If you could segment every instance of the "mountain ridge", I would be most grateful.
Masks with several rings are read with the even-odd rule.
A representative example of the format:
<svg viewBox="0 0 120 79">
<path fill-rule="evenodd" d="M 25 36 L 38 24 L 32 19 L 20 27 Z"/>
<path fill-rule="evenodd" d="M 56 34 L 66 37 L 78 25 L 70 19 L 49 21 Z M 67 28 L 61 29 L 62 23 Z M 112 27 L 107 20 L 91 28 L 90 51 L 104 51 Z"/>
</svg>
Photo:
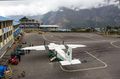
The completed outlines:
<svg viewBox="0 0 120 79">
<path fill-rule="evenodd" d="M 57 11 L 52 11 L 45 14 L 44 14 L 42 19 L 45 25 L 46 24 L 57 24 L 61 26 L 63 26 L 63 28 L 72 28 L 87 27 L 104 27 L 109 25 L 110 26 L 119 26 L 120 24 L 120 10 L 117 6 L 113 5 L 107 5 L 109 6 L 104 6 L 97 8 L 86 9 L 74 10 L 69 8 L 63 7 L 61 8 Z"/>
</svg>

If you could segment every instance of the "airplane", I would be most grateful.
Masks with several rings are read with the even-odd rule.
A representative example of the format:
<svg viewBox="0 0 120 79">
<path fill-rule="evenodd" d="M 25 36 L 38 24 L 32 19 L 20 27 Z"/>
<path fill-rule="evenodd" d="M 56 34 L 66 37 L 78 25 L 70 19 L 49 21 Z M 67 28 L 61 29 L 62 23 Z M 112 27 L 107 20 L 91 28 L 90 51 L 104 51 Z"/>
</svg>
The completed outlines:
<svg viewBox="0 0 120 79">
<path fill-rule="evenodd" d="M 86 45 L 81 45 L 73 44 L 69 44 L 63 45 L 65 44 L 61 44 L 49 43 L 51 44 L 47 45 L 33 46 L 29 47 L 21 48 L 21 50 L 37 50 L 35 51 L 43 50 L 47 50 L 49 52 L 49 56 L 51 56 L 53 57 L 49 60 L 52 61 L 56 59 L 57 59 L 61 60 L 59 61 L 62 66 L 68 65 L 81 64 L 81 61 L 78 59 L 73 59 L 72 56 L 72 49 L 75 48 L 82 47 L 86 47 Z M 67 52 L 64 51 L 65 49 L 66 51 Z"/>
</svg>

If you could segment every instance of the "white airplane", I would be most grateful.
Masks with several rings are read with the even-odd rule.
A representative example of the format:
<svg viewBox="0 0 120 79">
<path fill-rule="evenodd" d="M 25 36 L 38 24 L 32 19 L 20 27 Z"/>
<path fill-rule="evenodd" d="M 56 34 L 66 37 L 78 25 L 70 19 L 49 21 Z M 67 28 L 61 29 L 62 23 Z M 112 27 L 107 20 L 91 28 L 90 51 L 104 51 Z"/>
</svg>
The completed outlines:
<svg viewBox="0 0 120 79">
<path fill-rule="evenodd" d="M 61 45 L 53 43 L 48 44 L 50 45 L 46 45 L 34 46 L 22 48 L 21 50 L 38 50 L 36 51 L 41 50 L 48 50 L 50 56 L 52 56 L 52 58 L 50 60 L 52 61 L 56 59 L 60 59 L 61 61 L 60 60 L 61 65 L 65 66 L 66 65 L 81 64 L 81 61 L 78 59 L 72 59 L 72 49 L 75 48 L 82 47 L 86 47 L 86 45 L 80 45 L 70 44 L 62 45 L 64 44 Z M 67 52 L 63 51 L 66 50 L 67 50 Z"/>
</svg>

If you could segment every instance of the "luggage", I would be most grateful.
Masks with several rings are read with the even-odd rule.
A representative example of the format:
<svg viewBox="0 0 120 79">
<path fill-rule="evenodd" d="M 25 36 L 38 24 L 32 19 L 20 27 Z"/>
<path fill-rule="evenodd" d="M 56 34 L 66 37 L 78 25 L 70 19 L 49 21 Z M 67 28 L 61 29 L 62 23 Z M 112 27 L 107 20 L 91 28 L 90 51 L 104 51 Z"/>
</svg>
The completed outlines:
<svg viewBox="0 0 120 79">
<path fill-rule="evenodd" d="M 18 56 L 14 56 L 9 59 L 9 63 L 11 63 L 13 65 L 17 65 L 19 63 L 19 59 L 16 57 Z"/>
</svg>

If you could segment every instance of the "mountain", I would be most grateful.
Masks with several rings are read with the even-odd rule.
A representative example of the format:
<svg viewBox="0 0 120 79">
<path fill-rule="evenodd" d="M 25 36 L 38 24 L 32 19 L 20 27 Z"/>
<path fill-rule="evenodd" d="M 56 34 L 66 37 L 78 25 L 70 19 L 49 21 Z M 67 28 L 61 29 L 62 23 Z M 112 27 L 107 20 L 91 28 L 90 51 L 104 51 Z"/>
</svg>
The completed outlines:
<svg viewBox="0 0 120 79">
<path fill-rule="evenodd" d="M 45 14 L 44 14 L 42 19 L 45 25 L 46 24 L 57 24 L 61 26 L 63 26 L 63 28 L 72 28 L 87 27 L 104 27 L 109 25 L 112 26 L 119 26 L 120 24 L 120 10 L 117 6 L 113 5 L 107 5 L 109 6 L 104 6 L 96 8 L 86 9 L 77 9 L 79 8 L 72 9 L 64 7 L 62 7 L 57 11 L 52 11 Z"/>
</svg>

